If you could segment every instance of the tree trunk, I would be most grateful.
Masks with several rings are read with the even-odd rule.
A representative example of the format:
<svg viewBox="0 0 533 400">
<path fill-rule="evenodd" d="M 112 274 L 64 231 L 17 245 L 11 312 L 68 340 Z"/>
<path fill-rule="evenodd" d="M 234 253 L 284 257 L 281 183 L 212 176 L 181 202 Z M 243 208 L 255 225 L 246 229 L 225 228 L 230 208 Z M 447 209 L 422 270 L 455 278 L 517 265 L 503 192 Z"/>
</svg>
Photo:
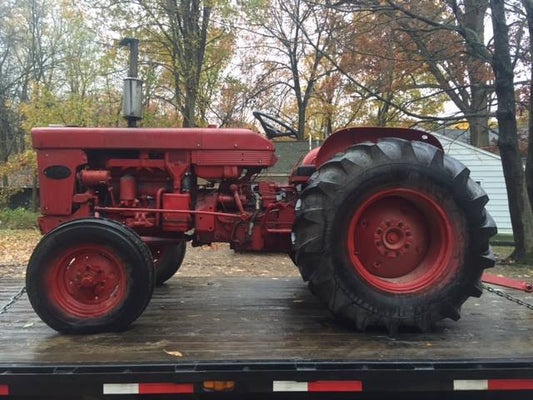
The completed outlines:
<svg viewBox="0 0 533 400">
<path fill-rule="evenodd" d="M 488 147 L 490 144 L 488 132 L 488 116 L 483 116 L 481 117 L 471 117 L 467 118 L 469 125 L 470 137 L 470 141 L 471 145 L 482 148 L 484 147 Z"/>
<path fill-rule="evenodd" d="M 306 105 L 305 105 L 300 102 L 298 102 L 298 114 L 297 135 L 297 140 L 303 140 L 304 138 L 305 131 L 306 117 Z"/>
<path fill-rule="evenodd" d="M 196 120 L 195 116 L 196 112 L 196 107 L 197 93 L 194 87 L 188 87 L 185 91 L 186 95 L 184 101 L 185 105 L 183 111 L 183 127 L 188 128 L 192 127 L 196 127 Z"/>
<path fill-rule="evenodd" d="M 510 55 L 509 36 L 509 31 L 506 21 L 504 0 L 490 0 L 492 10 L 491 14 L 494 36 L 494 55 L 492 65 L 495 77 L 496 96 L 498 101 L 497 116 L 499 131 L 498 146 L 500 150 L 508 197 L 509 206 L 515 241 L 515 250 L 512 257 L 518 261 L 525 262 L 533 262 L 533 212 L 529 204 L 526 186 L 525 176 L 519 150 L 516 117 L 516 107 L 513 82 L 514 74 Z"/>
<path fill-rule="evenodd" d="M 470 128 L 471 140 L 471 144 L 477 147 L 489 147 L 488 110 L 489 91 L 487 88 L 487 75 L 486 70 L 488 67 L 486 63 L 475 56 L 476 50 L 472 44 L 467 41 L 467 47 L 471 55 L 467 55 L 467 61 L 466 66 L 469 78 L 470 85 L 471 101 L 470 107 L 472 112 L 476 113 L 481 116 L 468 119 Z M 484 41 L 484 33 L 485 27 L 484 20 L 489 3 L 488 0 L 465 0 L 464 3 L 465 10 L 463 23 L 465 28 L 474 31 L 482 44 Z"/>
<path fill-rule="evenodd" d="M 324 140 L 328 138 L 333 132 L 333 126 L 332 113 L 328 110 L 326 114 L 324 128 Z"/>
<path fill-rule="evenodd" d="M 533 69 L 530 65 L 530 82 L 528 128 L 528 151 L 526 165 L 526 177 L 529 199 L 531 207 L 533 208 Z M 533 57 L 533 0 L 522 0 L 523 4 L 526 11 L 529 33 L 530 38 L 529 43 L 529 47 L 530 57 Z"/>
</svg>

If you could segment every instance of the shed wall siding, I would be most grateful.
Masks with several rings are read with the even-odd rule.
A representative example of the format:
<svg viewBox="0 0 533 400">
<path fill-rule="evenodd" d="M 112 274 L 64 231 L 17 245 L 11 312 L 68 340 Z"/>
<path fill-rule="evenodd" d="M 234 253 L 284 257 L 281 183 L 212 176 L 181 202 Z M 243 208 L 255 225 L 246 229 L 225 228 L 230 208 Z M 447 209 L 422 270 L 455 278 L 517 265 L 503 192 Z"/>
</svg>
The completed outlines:
<svg viewBox="0 0 533 400">
<path fill-rule="evenodd" d="M 441 142 L 446 153 L 460 161 L 470 169 L 472 179 L 479 182 L 490 198 L 487 208 L 497 224 L 499 233 L 512 234 L 512 228 L 508 206 L 507 194 L 500 156 L 490 153 L 467 144 L 438 134 L 434 134 Z M 276 147 L 276 153 L 279 159 L 277 164 L 265 172 L 262 179 L 271 179 L 280 180 L 280 177 L 288 177 L 296 161 L 308 151 L 308 142 L 277 142 Z"/>
<path fill-rule="evenodd" d="M 500 157 L 460 142 L 451 140 L 440 135 L 436 135 L 444 147 L 445 153 L 460 161 L 470 169 L 472 179 L 479 182 L 488 195 L 490 200 L 486 207 L 494 219 L 497 225 L 499 233 L 508 234 L 512 234 L 512 228 L 508 206 L 508 200 L 502 166 Z"/>
</svg>

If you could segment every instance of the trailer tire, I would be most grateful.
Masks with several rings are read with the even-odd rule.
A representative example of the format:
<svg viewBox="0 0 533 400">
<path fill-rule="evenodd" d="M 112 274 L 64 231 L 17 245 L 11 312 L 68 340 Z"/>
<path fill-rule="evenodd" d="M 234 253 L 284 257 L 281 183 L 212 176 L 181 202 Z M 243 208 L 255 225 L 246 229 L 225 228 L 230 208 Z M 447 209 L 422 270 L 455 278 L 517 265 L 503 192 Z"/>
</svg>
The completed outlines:
<svg viewBox="0 0 533 400">
<path fill-rule="evenodd" d="M 150 301 L 155 285 L 155 273 L 152 257 L 148 247 L 133 230 L 117 222 L 105 219 L 89 218 L 64 223 L 44 236 L 38 244 L 31 257 L 27 268 L 26 283 L 29 300 L 35 311 L 46 324 L 57 331 L 65 333 L 82 334 L 124 330 L 140 316 Z"/>
<path fill-rule="evenodd" d="M 469 296 L 481 296 L 481 276 L 484 269 L 494 265 L 494 259 L 488 241 L 497 231 L 493 220 L 484 208 L 489 199 L 478 184 L 469 178 L 469 170 L 461 163 L 447 156 L 439 149 L 426 143 L 387 137 L 375 143 L 365 143 L 353 146 L 322 165 L 311 178 L 297 205 L 293 240 L 296 262 L 305 281 L 309 281 L 309 287 L 335 315 L 350 322 L 360 331 L 370 326 L 385 326 L 392 335 L 402 326 L 418 328 L 423 331 L 431 329 L 437 321 L 446 318 L 459 320 L 461 306 Z"/>
<path fill-rule="evenodd" d="M 153 257 L 156 276 L 156 285 L 159 286 L 165 283 L 169 279 L 177 273 L 183 262 L 186 251 L 186 242 L 183 241 L 176 245 L 156 246 L 149 246 Z"/>
</svg>

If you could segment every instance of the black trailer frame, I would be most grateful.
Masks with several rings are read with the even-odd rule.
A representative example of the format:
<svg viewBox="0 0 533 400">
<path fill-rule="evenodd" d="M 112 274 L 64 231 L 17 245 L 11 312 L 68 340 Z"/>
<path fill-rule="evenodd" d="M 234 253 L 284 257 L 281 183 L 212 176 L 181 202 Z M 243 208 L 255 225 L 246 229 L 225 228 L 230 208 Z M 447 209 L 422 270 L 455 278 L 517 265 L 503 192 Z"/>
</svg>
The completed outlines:
<svg viewBox="0 0 533 400">
<path fill-rule="evenodd" d="M 24 295 L 0 319 L 0 399 L 53 398 L 115 399 L 130 398 L 215 398 L 286 399 L 290 398 L 409 399 L 449 398 L 468 399 L 533 399 L 533 337 L 530 333 L 531 311 L 490 293 L 466 303 L 460 322 L 444 321 L 433 333 L 401 332 L 395 338 L 380 330 L 358 333 L 336 321 L 310 293 L 299 278 L 180 278 L 157 290 L 147 311 L 131 329 L 123 333 L 85 336 L 57 335 L 37 318 Z M 21 280 L 4 281 L 0 291 L 0 300 L 5 302 L 21 287 Z M 525 301 L 530 294 L 520 294 Z"/>
<path fill-rule="evenodd" d="M 96 398 L 115 398 L 122 395 L 104 394 L 104 385 L 115 384 L 137 384 L 150 383 L 191 385 L 192 392 L 172 393 L 159 392 L 158 395 L 188 395 L 193 397 L 212 396 L 214 391 L 204 388 L 205 381 L 234 382 L 234 388 L 225 394 L 233 398 L 267 395 L 271 398 L 284 398 L 289 395 L 293 397 L 311 397 L 311 392 L 274 391 L 274 382 L 361 382 L 360 390 L 339 391 L 334 390 L 312 393 L 330 398 L 335 395 L 367 398 L 378 395 L 385 397 L 398 397 L 432 393 L 449 397 L 485 398 L 495 396 L 530 398 L 533 394 L 533 360 L 512 361 L 508 360 L 477 361 L 473 360 L 435 361 L 356 362 L 340 361 L 308 361 L 302 362 L 260 360 L 256 361 L 175 363 L 171 364 L 145 363 L 130 364 L 32 365 L 0 365 L 0 380 L 8 389 L 8 398 L 29 397 L 70 398 L 88 396 Z M 489 387 L 485 389 L 475 389 L 457 388 L 457 382 L 482 382 L 489 381 Z M 491 382 L 508 384 L 506 389 L 496 389 L 490 386 Z"/>
</svg>

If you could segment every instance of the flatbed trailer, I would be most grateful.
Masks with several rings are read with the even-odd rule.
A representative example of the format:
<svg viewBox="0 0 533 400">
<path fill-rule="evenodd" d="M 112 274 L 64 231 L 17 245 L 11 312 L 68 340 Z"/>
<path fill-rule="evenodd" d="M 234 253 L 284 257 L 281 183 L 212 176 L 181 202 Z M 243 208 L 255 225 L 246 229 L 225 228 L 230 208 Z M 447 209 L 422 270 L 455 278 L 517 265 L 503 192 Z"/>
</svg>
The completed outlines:
<svg viewBox="0 0 533 400">
<path fill-rule="evenodd" d="M 533 314 L 531 310 L 489 293 L 467 302 L 463 308 L 463 318 L 458 322 L 442 321 L 433 332 L 400 331 L 396 337 L 391 337 L 382 329 L 358 333 L 334 319 L 310 292 L 300 278 L 192 278 L 179 276 L 154 292 L 153 299 L 142 317 L 125 332 L 90 335 L 61 335 L 50 329 L 35 315 L 25 295 L 0 316 L 0 398 L 136 398 L 139 394 L 152 398 L 328 398 L 393 398 L 426 399 L 431 397 L 530 399 L 533 395 Z M 0 307 L 23 285 L 22 279 L 6 279 L 0 283 Z M 527 301 L 533 300 L 530 293 L 512 293 Z"/>
</svg>

